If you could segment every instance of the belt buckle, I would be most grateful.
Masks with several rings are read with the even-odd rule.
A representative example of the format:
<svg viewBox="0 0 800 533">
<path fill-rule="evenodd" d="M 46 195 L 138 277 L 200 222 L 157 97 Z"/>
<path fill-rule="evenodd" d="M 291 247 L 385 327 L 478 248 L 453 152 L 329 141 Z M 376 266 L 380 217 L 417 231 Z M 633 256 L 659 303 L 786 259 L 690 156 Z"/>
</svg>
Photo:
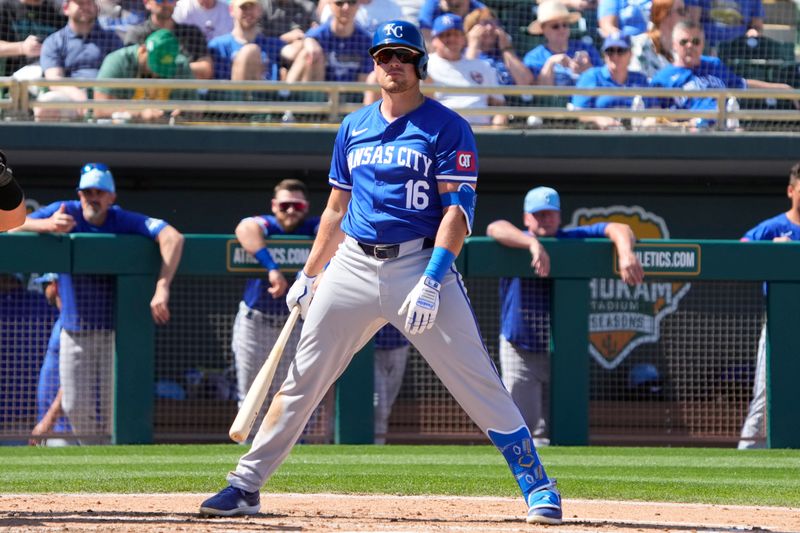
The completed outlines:
<svg viewBox="0 0 800 533">
<path fill-rule="evenodd" d="M 396 257 L 397 253 L 391 253 L 395 251 L 396 245 L 390 246 L 374 246 L 373 252 L 376 259 L 383 260 L 390 259 Z"/>
</svg>

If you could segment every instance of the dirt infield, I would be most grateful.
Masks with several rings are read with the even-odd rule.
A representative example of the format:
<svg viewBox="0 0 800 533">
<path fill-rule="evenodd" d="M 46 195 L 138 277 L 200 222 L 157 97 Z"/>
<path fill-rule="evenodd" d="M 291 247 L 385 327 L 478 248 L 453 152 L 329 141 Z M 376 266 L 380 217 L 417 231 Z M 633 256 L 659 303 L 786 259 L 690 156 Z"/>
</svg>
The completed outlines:
<svg viewBox="0 0 800 533">
<path fill-rule="evenodd" d="M 564 500 L 565 522 L 562 526 L 529 526 L 524 521 L 524 506 L 521 499 L 482 497 L 478 498 L 270 494 L 262 495 L 262 513 L 253 517 L 205 519 L 196 514 L 199 504 L 208 494 L 90 495 L 0 495 L 0 531 L 86 531 L 159 532 L 188 531 L 196 532 L 241 531 L 403 531 L 500 532 L 544 530 L 548 531 L 653 532 L 771 531 L 800 532 L 800 509 L 781 508 L 582 500 Z"/>
</svg>

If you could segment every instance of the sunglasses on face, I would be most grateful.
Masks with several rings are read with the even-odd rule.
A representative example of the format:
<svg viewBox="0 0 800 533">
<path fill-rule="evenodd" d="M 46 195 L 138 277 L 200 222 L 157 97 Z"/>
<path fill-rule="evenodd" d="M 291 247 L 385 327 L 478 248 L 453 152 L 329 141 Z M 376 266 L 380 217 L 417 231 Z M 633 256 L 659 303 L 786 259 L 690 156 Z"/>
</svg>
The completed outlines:
<svg viewBox="0 0 800 533">
<path fill-rule="evenodd" d="M 413 63 L 416 58 L 419 54 L 410 50 L 399 48 L 384 48 L 375 53 L 373 57 L 378 64 L 388 64 L 393 57 L 396 57 L 400 63 L 405 64 Z"/>
<path fill-rule="evenodd" d="M 341 7 L 346 4 L 353 5 L 357 4 L 359 0 L 336 0 L 333 2 L 337 7 Z"/>
<path fill-rule="evenodd" d="M 690 39 L 680 39 L 679 41 L 679 45 L 684 47 L 689 43 L 690 43 L 695 46 L 699 46 L 702 42 L 701 38 L 697 37 Z"/>
<path fill-rule="evenodd" d="M 557 23 L 553 23 L 546 26 L 545 27 L 550 29 L 557 30 L 568 28 L 571 26 L 566 22 L 559 22 Z"/>
<path fill-rule="evenodd" d="M 296 211 L 305 211 L 309 205 L 305 202 L 299 201 L 286 201 L 284 202 L 278 202 L 278 208 L 280 212 L 285 212 L 292 208 Z"/>
<path fill-rule="evenodd" d="M 626 48 L 616 47 L 610 47 L 605 50 L 605 54 L 610 56 L 611 55 L 623 55 L 629 51 L 630 50 Z"/>
</svg>

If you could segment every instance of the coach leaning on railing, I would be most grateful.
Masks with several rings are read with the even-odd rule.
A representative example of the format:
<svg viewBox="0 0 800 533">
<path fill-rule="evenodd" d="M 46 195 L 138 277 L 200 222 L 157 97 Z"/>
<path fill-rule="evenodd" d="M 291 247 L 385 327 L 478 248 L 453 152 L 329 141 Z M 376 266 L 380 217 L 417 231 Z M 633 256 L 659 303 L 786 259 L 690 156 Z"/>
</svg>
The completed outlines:
<svg viewBox="0 0 800 533">
<path fill-rule="evenodd" d="M 4 153 L 0 151 L 0 231 L 6 231 L 24 223 L 26 214 L 23 191 L 14 178 L 11 170 L 6 163 L 7 161 Z"/>
</svg>

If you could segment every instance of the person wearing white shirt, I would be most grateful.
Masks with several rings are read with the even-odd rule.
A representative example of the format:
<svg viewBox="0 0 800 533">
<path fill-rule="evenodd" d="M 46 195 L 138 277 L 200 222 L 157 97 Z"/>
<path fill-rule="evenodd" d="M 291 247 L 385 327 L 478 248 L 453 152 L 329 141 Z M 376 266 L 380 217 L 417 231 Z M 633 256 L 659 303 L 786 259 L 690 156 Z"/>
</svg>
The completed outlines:
<svg viewBox="0 0 800 533">
<path fill-rule="evenodd" d="M 219 36 L 230 33 L 234 27 L 228 4 L 221 0 L 178 0 L 172 18 L 178 23 L 196 25 L 204 34 L 207 41 Z"/>
</svg>

